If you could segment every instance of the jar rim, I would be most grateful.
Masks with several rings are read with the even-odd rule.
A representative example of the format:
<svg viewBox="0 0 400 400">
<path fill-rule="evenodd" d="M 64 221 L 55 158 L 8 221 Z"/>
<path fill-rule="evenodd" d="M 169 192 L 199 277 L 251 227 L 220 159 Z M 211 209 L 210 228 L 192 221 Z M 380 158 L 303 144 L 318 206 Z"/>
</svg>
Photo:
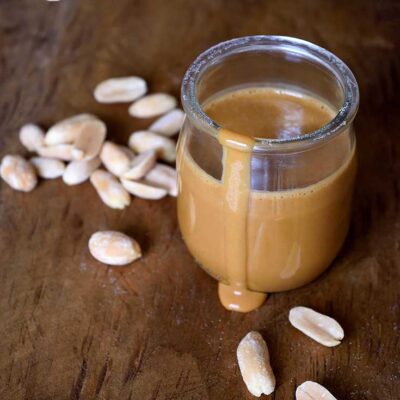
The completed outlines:
<svg viewBox="0 0 400 400">
<path fill-rule="evenodd" d="M 339 58 L 324 48 L 304 40 L 287 36 L 257 35 L 236 38 L 216 44 L 200 54 L 190 66 L 186 72 L 182 82 L 181 93 L 182 104 L 187 116 L 192 119 L 195 124 L 216 138 L 221 127 L 204 112 L 198 100 L 196 92 L 197 83 L 206 69 L 216 63 L 223 57 L 233 54 L 239 51 L 267 49 L 273 49 L 286 50 L 307 56 L 316 59 L 331 68 L 342 85 L 344 93 L 344 100 L 335 117 L 322 127 L 309 133 L 290 138 L 255 138 L 254 151 L 260 150 L 273 149 L 301 144 L 304 145 L 329 138 L 341 132 L 352 122 L 358 109 L 359 101 L 359 91 L 357 81 L 348 66 Z"/>
</svg>

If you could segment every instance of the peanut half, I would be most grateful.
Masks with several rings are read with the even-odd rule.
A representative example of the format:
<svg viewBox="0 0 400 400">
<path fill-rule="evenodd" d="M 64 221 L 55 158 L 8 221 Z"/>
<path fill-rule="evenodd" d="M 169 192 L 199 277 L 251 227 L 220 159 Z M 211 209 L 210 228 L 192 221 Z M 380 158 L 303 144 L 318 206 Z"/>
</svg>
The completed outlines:
<svg viewBox="0 0 400 400">
<path fill-rule="evenodd" d="M 241 341 L 237 349 L 237 356 L 241 373 L 244 381 L 251 394 L 258 397 L 264 394 L 269 395 L 274 391 L 276 382 L 275 377 L 270 364 L 268 348 L 260 333 L 253 331 L 247 334 Z"/>
<path fill-rule="evenodd" d="M 97 85 L 94 91 L 94 96 L 97 101 L 101 103 L 121 103 L 134 101 L 147 93 L 147 85 L 145 80 L 136 76 L 132 76 L 130 77 L 122 77 L 109 79 L 102 82 Z"/>
<path fill-rule="evenodd" d="M 138 243 L 130 237 L 120 232 L 114 231 L 99 231 L 92 235 L 89 241 L 89 250 L 93 257 L 99 261 L 111 265 L 126 265 L 136 260 L 141 257 L 141 249 Z"/>
<path fill-rule="evenodd" d="M 113 175 L 108 172 L 101 169 L 99 169 L 91 173 L 90 180 L 103 202 L 108 206 L 115 209 L 122 209 L 129 206 L 131 198 L 129 194 Z"/>
<path fill-rule="evenodd" d="M 38 126 L 34 124 L 26 124 L 20 129 L 19 136 L 20 141 L 25 148 L 31 152 L 37 152 L 39 148 L 44 145 L 44 139 L 45 135 L 43 130 Z"/>
<path fill-rule="evenodd" d="M 87 180 L 94 171 L 100 166 L 101 162 L 99 157 L 96 157 L 88 161 L 81 161 L 79 160 L 70 162 L 65 169 L 63 176 L 63 181 L 68 185 L 74 185 L 79 184 Z"/>
<path fill-rule="evenodd" d="M 100 154 L 100 158 L 105 167 L 112 173 L 117 176 L 120 176 L 126 172 L 129 168 L 131 164 L 132 159 L 129 153 L 123 150 L 123 146 L 118 145 L 107 140 L 103 145 Z"/>
<path fill-rule="evenodd" d="M 344 337 L 344 332 L 339 323 L 332 318 L 306 307 L 295 307 L 290 310 L 289 315 L 289 321 L 293 326 L 305 334 L 319 343 L 329 347 L 337 346 Z"/>
<path fill-rule="evenodd" d="M 47 132 L 45 138 L 45 146 L 53 146 L 61 144 L 71 144 L 75 141 L 81 130 L 84 123 L 89 120 L 97 120 L 97 117 L 91 114 L 83 113 L 70 117 L 59 122 L 51 127 Z"/>
<path fill-rule="evenodd" d="M 146 181 L 155 185 L 166 188 L 168 190 L 168 194 L 172 196 L 176 197 L 178 193 L 177 176 L 176 170 L 169 166 L 158 163 L 151 169 L 145 177 Z"/>
<path fill-rule="evenodd" d="M 97 119 L 83 121 L 80 129 L 74 142 L 74 148 L 72 152 L 73 158 L 76 159 L 89 160 L 95 157 L 99 154 L 106 136 L 106 125 L 101 121 Z"/>
<path fill-rule="evenodd" d="M 140 154 L 133 159 L 130 166 L 128 171 L 123 174 L 123 178 L 128 179 L 141 179 L 147 173 L 152 169 L 156 162 L 156 150 L 149 150 L 145 152 Z"/>
<path fill-rule="evenodd" d="M 184 120 L 185 114 L 181 109 L 175 109 L 162 116 L 152 124 L 150 125 L 149 130 L 166 136 L 172 136 L 178 133 L 182 126 Z"/>
<path fill-rule="evenodd" d="M 141 181 L 133 181 L 126 179 L 121 178 L 121 182 L 124 188 L 130 193 L 136 196 L 144 199 L 148 199 L 155 200 L 163 198 L 167 195 L 167 189 L 152 184 L 143 180 Z"/>
<path fill-rule="evenodd" d="M 73 159 L 73 152 L 74 148 L 73 145 L 69 144 L 57 144 L 59 145 L 49 146 L 43 146 L 38 149 L 37 152 L 41 157 L 57 159 L 65 161 L 69 161 Z"/>
<path fill-rule="evenodd" d="M 315 382 L 311 381 L 306 381 L 297 387 L 296 394 L 296 400 L 336 400 L 336 398 L 325 388 L 321 385 Z"/>
<path fill-rule="evenodd" d="M 131 116 L 139 118 L 148 118 L 157 116 L 165 113 L 175 108 L 177 104 L 176 98 L 168 94 L 162 93 L 158 93 L 145 96 L 135 102 L 129 107 L 128 111 Z"/>
<path fill-rule="evenodd" d="M 18 155 L 6 155 L 3 159 L 0 166 L 0 175 L 3 180 L 10 186 L 14 189 L 19 191 L 28 192 L 32 190 L 36 187 L 38 181 L 34 167 L 27 161 L 22 157 Z"/>
<path fill-rule="evenodd" d="M 139 153 L 141 153 L 150 150 L 155 150 L 160 158 L 168 162 L 174 162 L 176 159 L 176 144 L 172 139 L 158 135 L 158 134 L 148 131 L 143 130 L 141 131 L 137 131 L 132 133 L 129 139 L 128 143 L 130 148 Z"/>
<path fill-rule="evenodd" d="M 54 179 L 59 177 L 63 175 L 65 169 L 65 165 L 62 161 L 55 159 L 40 157 L 33 157 L 29 160 L 34 167 L 39 177 L 46 179 Z"/>
</svg>

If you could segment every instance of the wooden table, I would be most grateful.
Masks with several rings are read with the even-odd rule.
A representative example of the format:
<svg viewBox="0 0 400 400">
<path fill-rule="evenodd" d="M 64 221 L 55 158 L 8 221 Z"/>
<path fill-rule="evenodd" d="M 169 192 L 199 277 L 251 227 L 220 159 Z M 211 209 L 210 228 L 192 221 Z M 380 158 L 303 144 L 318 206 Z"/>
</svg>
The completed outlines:
<svg viewBox="0 0 400 400">
<path fill-rule="evenodd" d="M 63 0 L 52 2 L 41 0 L 4 0 L 0 2 L 0 155 L 24 152 L 18 140 L 18 130 L 24 123 L 34 121 L 48 126 L 65 117 L 84 111 L 98 114 L 109 126 L 109 137 L 124 144 L 130 132 L 149 124 L 129 117 L 126 106 L 97 104 L 91 95 L 95 84 L 106 78 L 134 74 L 145 77 L 154 91 L 168 91 L 178 96 L 184 71 L 198 53 L 223 39 L 252 34 L 281 34 L 301 37 L 326 47 L 347 62 L 359 80 L 362 102 L 356 122 L 359 157 L 359 169 L 351 234 L 333 266 L 315 282 L 301 289 L 272 295 L 260 310 L 244 315 L 225 311 L 218 302 L 215 282 L 198 268 L 182 242 L 176 220 L 176 199 L 170 198 L 155 202 L 135 198 L 126 211 L 114 211 L 103 205 L 89 183 L 67 188 L 60 180 L 43 182 L 30 194 L 17 193 L 1 182 L 0 200 L 0 399 L 163 399 L 251 399 L 240 376 L 235 354 L 238 341 L 250 330 L 260 330 L 268 342 L 278 388 L 270 398 L 282 400 L 294 399 L 295 386 L 306 380 L 315 380 L 326 386 L 340 399 L 368 399 L 393 400 L 400 397 L 400 311 L 399 307 L 400 229 L 400 96 L 400 3 L 393 1 L 345 1 L 179 0 Z M 87 248 L 88 236 L 100 229 L 119 229 L 137 238 L 145 250 L 142 260 L 126 268 L 109 268 L 92 259 Z M 341 346 L 330 350 L 312 341 L 288 325 L 288 310 L 294 305 L 306 305 L 339 319 L 347 334 Z"/>
</svg>

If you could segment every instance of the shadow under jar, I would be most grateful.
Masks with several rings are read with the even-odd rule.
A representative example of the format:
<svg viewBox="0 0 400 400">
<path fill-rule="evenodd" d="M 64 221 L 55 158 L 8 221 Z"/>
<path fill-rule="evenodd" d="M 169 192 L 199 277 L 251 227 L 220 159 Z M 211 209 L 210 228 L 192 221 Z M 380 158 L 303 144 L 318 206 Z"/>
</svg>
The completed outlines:
<svg viewBox="0 0 400 400">
<path fill-rule="evenodd" d="M 310 282 L 328 267 L 338 252 L 348 231 L 353 183 L 355 174 L 355 138 L 351 123 L 358 109 L 359 95 L 356 80 L 346 65 L 334 55 L 316 45 L 294 38 L 274 36 L 254 36 L 235 39 L 216 45 L 199 56 L 187 71 L 182 86 L 182 102 L 187 116 L 180 134 L 177 163 L 179 187 L 178 204 L 179 225 L 186 245 L 199 264 L 219 282 L 219 298 L 227 309 L 245 312 L 255 309 L 263 303 L 268 293 L 296 288 Z"/>
</svg>

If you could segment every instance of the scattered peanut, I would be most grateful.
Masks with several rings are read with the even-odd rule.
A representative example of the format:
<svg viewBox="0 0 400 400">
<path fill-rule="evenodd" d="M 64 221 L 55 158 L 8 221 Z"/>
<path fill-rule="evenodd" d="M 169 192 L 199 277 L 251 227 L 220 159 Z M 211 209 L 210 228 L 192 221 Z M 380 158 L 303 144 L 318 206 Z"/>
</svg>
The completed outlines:
<svg viewBox="0 0 400 400">
<path fill-rule="evenodd" d="M 336 400 L 336 398 L 325 388 L 321 385 L 315 382 L 311 381 L 306 381 L 297 387 L 296 394 L 296 400 Z"/>
<path fill-rule="evenodd" d="M 72 153 L 74 148 L 71 144 L 57 144 L 59 145 L 49 146 L 43 146 L 38 149 L 37 152 L 41 157 L 58 159 L 60 160 L 69 161 L 73 159 Z"/>
<path fill-rule="evenodd" d="M 34 167 L 39 177 L 46 179 L 52 179 L 57 178 L 63 175 L 65 168 L 65 164 L 60 160 L 42 157 L 34 157 L 29 160 Z"/>
<path fill-rule="evenodd" d="M 150 124 L 149 130 L 166 136 L 172 136 L 178 133 L 182 126 L 184 120 L 185 114 L 181 109 L 175 109 L 162 116 L 151 125 Z"/>
<path fill-rule="evenodd" d="M 73 161 L 69 163 L 65 169 L 63 176 L 63 181 L 68 185 L 74 185 L 79 184 L 87 180 L 94 171 L 100 166 L 101 162 L 99 157 L 96 157 L 88 161 Z"/>
<path fill-rule="evenodd" d="M 117 176 L 121 176 L 123 174 L 129 169 L 132 159 L 129 153 L 123 150 L 124 146 L 118 145 L 107 140 L 103 145 L 100 154 L 100 158 L 105 167 L 112 173 Z"/>
<path fill-rule="evenodd" d="M 130 166 L 128 171 L 123 174 L 123 178 L 128 179 L 140 179 L 149 172 L 151 168 L 155 165 L 156 159 L 156 154 L 155 150 L 149 150 L 140 154 L 134 158 Z"/>
<path fill-rule="evenodd" d="M 177 103 L 176 98 L 168 94 L 162 93 L 157 93 L 145 96 L 135 102 L 130 106 L 128 111 L 131 116 L 139 118 L 148 118 L 157 116 L 165 113 L 171 110 L 176 107 Z"/>
<path fill-rule="evenodd" d="M 101 121 L 97 119 L 91 119 L 82 122 L 80 130 L 74 142 L 74 148 L 72 154 L 74 159 L 90 160 L 95 157 L 99 154 L 104 141 L 106 136 L 106 125 Z"/>
<path fill-rule="evenodd" d="M 258 397 L 264 394 L 269 395 L 274 391 L 276 382 L 272 369 L 270 365 L 269 354 L 267 346 L 260 333 L 253 331 L 247 334 L 240 342 L 237 351 L 237 356 L 241 373 L 244 381 L 251 394 Z"/>
<path fill-rule="evenodd" d="M 0 166 L 0 175 L 3 180 L 10 186 L 14 189 L 20 191 L 28 192 L 32 190 L 36 187 L 37 183 L 37 178 L 35 170 L 33 166 L 27 161 L 22 157 L 18 155 L 6 155 L 3 159 Z"/>
<path fill-rule="evenodd" d="M 172 139 L 165 137 L 159 135 L 149 131 L 141 130 L 143 131 L 137 131 L 132 133 L 129 139 L 128 143 L 130 148 L 139 153 L 141 153 L 150 150 L 156 150 L 159 157 L 168 162 L 174 162 L 176 159 L 176 144 Z"/>
<path fill-rule="evenodd" d="M 306 307 L 295 307 L 290 310 L 289 315 L 289 321 L 293 326 L 308 336 L 321 344 L 330 347 L 336 346 L 341 343 L 341 341 L 344 337 L 344 332 L 342 327 L 334 319 Z"/>
<path fill-rule="evenodd" d="M 136 260 L 141 257 L 141 249 L 138 243 L 130 237 L 120 232 L 114 231 L 101 231 L 93 234 L 89 241 L 89 249 L 93 257 L 99 261 L 111 265 L 126 265 Z"/>
<path fill-rule="evenodd" d="M 91 174 L 90 179 L 91 182 L 95 188 L 103 202 L 108 206 L 115 209 L 122 209 L 129 206 L 131 198 L 129 194 L 113 175 L 108 172 L 101 169 L 98 169 Z"/>
<path fill-rule="evenodd" d="M 45 138 L 45 145 L 49 146 L 53 146 L 61 144 L 71 144 L 75 141 L 81 130 L 84 123 L 89 120 L 97 120 L 97 117 L 91 114 L 83 113 L 70 117 L 59 122 L 51 127 L 47 132 Z"/>
<path fill-rule="evenodd" d="M 151 169 L 145 177 L 146 181 L 155 185 L 166 188 L 168 190 L 168 194 L 172 196 L 176 197 L 178 193 L 177 176 L 176 170 L 169 166 L 157 163 L 155 167 Z"/>
<path fill-rule="evenodd" d="M 133 181 L 126 179 L 121 178 L 121 182 L 124 188 L 130 193 L 138 197 L 145 199 L 150 199 L 155 200 L 163 198 L 168 194 L 166 189 L 152 184 L 145 181 Z"/>
<path fill-rule="evenodd" d="M 121 103 L 134 101 L 147 93 L 147 85 L 144 79 L 134 76 L 130 77 L 126 77 L 114 78 L 106 80 L 97 85 L 94 92 L 94 96 L 97 101 L 101 103 Z"/>
<path fill-rule="evenodd" d="M 44 132 L 40 127 L 34 124 L 25 124 L 20 130 L 19 135 L 20 141 L 22 144 L 28 151 L 35 152 L 44 144 L 44 136 L 45 138 Z"/>
</svg>

